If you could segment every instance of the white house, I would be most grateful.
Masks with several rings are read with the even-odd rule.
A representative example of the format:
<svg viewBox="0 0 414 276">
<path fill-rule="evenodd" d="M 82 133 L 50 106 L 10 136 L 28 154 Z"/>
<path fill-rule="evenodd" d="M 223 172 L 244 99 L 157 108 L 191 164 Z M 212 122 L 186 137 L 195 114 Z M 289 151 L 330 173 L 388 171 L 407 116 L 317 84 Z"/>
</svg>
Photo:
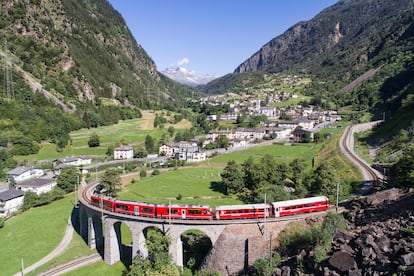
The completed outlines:
<svg viewBox="0 0 414 276">
<path fill-rule="evenodd" d="M 20 183 L 16 185 L 16 189 L 18 189 L 24 192 L 26 192 L 30 191 L 35 193 L 38 195 L 51 191 L 57 184 L 56 180 L 54 179 L 39 178 L 31 180 L 30 180 L 26 182 Z"/>
<path fill-rule="evenodd" d="M 267 106 L 265 107 L 261 107 L 259 110 L 259 114 L 264 115 L 268 118 L 276 118 L 277 116 L 277 112 L 276 107 L 273 107 Z"/>
<path fill-rule="evenodd" d="M 133 148 L 130 146 L 121 146 L 114 149 L 114 159 L 132 159 L 133 157 Z"/>
<path fill-rule="evenodd" d="M 56 170 L 56 167 L 76 166 L 78 166 L 87 165 L 92 163 L 92 159 L 88 157 L 64 157 L 66 158 L 61 158 L 54 161 L 53 164 Z"/>
<path fill-rule="evenodd" d="M 198 162 L 205 161 L 206 159 L 206 152 L 190 152 L 186 154 L 186 161 L 189 162 Z"/>
<path fill-rule="evenodd" d="M 15 168 L 8 172 L 8 177 L 10 182 L 12 180 L 16 183 L 18 183 L 26 180 L 44 175 L 44 171 L 41 169 L 35 169 L 22 166 Z"/>
<path fill-rule="evenodd" d="M 20 190 L 6 190 L 8 191 L 0 192 L 0 216 L 3 217 L 7 217 L 18 211 L 23 205 L 24 196 L 24 192 Z"/>
<path fill-rule="evenodd" d="M 163 145 L 159 147 L 159 154 L 162 155 L 162 154 L 167 157 L 169 158 L 174 156 L 175 154 L 175 149 L 174 145 L 170 144 L 163 144 Z"/>
</svg>

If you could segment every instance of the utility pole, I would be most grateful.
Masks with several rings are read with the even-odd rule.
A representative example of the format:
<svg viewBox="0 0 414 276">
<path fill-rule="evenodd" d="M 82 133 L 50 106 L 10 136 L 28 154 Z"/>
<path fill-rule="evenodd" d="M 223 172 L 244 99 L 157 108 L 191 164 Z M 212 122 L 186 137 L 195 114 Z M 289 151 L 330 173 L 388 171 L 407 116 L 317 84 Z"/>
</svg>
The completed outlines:
<svg viewBox="0 0 414 276">
<path fill-rule="evenodd" d="M 24 260 L 25 259 L 21 258 L 21 275 L 23 276 L 24 274 Z"/>
<path fill-rule="evenodd" d="M 336 194 L 336 213 L 338 213 L 339 196 L 339 181 L 337 181 Z"/>
</svg>

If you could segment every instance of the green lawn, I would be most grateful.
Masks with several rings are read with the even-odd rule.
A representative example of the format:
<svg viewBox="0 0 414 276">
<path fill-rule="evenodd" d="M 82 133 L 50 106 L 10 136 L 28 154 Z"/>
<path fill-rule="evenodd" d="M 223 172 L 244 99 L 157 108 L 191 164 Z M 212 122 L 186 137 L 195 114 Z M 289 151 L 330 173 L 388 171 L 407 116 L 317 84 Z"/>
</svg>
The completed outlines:
<svg viewBox="0 0 414 276">
<path fill-rule="evenodd" d="M 85 256 L 96 253 L 96 250 L 91 250 L 85 242 L 77 232 L 74 232 L 72 240 L 67 249 L 60 255 L 42 266 L 31 272 L 25 275 L 37 275 L 59 265 L 72 261 L 80 257 Z"/>
<path fill-rule="evenodd" d="M 52 251 L 60 242 L 64 234 L 67 223 L 73 207 L 73 193 L 63 199 L 46 206 L 35 208 L 18 215 L 7 221 L 4 227 L 0 229 L 0 238 L 1 244 L 0 248 L 1 270 L 1 275 L 12 275 L 20 270 L 22 257 L 23 259 L 25 268 L 38 261 Z"/>
<path fill-rule="evenodd" d="M 322 146 L 322 144 L 316 144 L 312 143 L 310 144 L 275 144 L 268 146 L 261 146 L 255 147 L 241 151 L 234 152 L 227 154 L 220 155 L 210 160 L 211 163 L 219 163 L 221 164 L 226 163 L 231 160 L 235 160 L 237 163 L 241 163 L 248 159 L 249 157 L 253 157 L 256 161 L 261 158 L 267 154 L 273 156 L 277 162 L 282 163 L 286 163 L 291 161 L 296 158 L 301 158 L 306 160 L 310 165 L 312 159 L 314 155 L 318 153 Z"/>
<path fill-rule="evenodd" d="M 111 266 L 101 261 L 97 262 L 88 266 L 82 267 L 74 271 L 66 273 L 65 275 L 70 276 L 68 275 L 79 276 L 91 276 L 110 275 L 122 275 L 122 271 L 126 270 L 125 269 L 124 265 L 120 262 L 117 263 Z"/>
<path fill-rule="evenodd" d="M 126 191 L 119 194 L 119 198 L 138 201 L 144 201 L 156 203 L 167 203 L 204 204 L 216 205 L 221 204 L 237 204 L 241 201 L 225 196 L 218 192 L 213 191 L 210 187 L 212 182 L 222 180 L 220 175 L 221 169 L 216 168 L 198 168 L 181 168 L 172 171 L 164 172 L 156 176 L 149 176 L 133 184 L 128 185 Z M 175 199 L 180 193 L 183 198 L 180 200 Z"/>
</svg>

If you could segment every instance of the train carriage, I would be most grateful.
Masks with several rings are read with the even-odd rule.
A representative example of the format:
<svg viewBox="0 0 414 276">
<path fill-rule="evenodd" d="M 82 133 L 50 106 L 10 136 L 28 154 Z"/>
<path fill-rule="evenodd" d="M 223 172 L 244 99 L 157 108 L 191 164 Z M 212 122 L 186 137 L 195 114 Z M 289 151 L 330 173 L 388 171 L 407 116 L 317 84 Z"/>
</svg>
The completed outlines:
<svg viewBox="0 0 414 276">
<path fill-rule="evenodd" d="M 115 200 L 114 205 L 114 211 L 117 212 L 135 215 L 140 216 L 155 217 L 156 213 L 156 205 L 151 203 L 142 202 L 138 202 L 119 200 Z"/>
<path fill-rule="evenodd" d="M 109 197 L 105 197 L 93 195 L 91 197 L 91 204 L 103 209 L 111 211 L 115 210 L 114 209 L 114 199 Z"/>
<path fill-rule="evenodd" d="M 275 217 L 300 214 L 301 213 L 307 213 L 317 211 L 327 210 L 329 207 L 329 199 L 324 196 L 317 196 L 319 197 L 314 197 L 299 199 L 276 202 L 273 202 L 272 204 Z"/>
<path fill-rule="evenodd" d="M 182 205 L 174 204 L 170 205 L 166 204 L 157 205 L 156 211 L 156 215 L 158 218 L 175 219 L 212 219 L 213 215 L 211 209 L 208 205 Z"/>
<path fill-rule="evenodd" d="M 218 219 L 243 219 L 262 218 L 272 216 L 272 209 L 270 204 L 247 204 L 243 205 L 236 205 L 220 206 L 216 206 L 215 211 L 215 217 Z"/>
</svg>

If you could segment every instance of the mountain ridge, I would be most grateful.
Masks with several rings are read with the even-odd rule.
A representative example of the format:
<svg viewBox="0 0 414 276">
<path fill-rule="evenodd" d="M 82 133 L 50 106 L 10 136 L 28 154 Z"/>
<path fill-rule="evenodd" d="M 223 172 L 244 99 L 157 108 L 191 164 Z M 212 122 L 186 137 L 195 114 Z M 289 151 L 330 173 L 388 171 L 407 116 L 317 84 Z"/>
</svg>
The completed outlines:
<svg viewBox="0 0 414 276">
<path fill-rule="evenodd" d="M 207 74 L 205 74 L 201 75 L 194 71 L 191 71 L 184 67 L 183 67 L 175 65 L 167 68 L 161 71 L 161 73 L 174 80 L 182 84 L 184 84 L 190 86 L 196 86 L 200 85 L 205 84 L 215 79 L 217 77 Z"/>
</svg>

